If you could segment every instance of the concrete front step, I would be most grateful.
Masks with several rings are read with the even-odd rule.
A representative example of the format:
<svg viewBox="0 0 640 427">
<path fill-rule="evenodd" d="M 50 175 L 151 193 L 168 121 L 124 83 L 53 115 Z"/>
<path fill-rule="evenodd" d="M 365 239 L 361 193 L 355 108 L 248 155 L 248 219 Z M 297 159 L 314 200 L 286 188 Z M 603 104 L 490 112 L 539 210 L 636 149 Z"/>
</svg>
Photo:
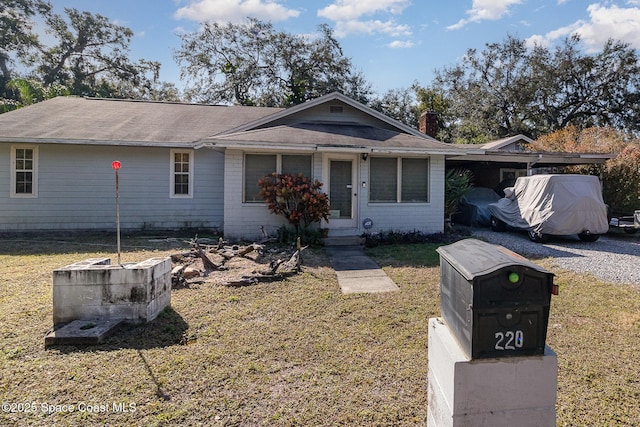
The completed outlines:
<svg viewBox="0 0 640 427">
<path fill-rule="evenodd" d="M 364 237 L 356 236 L 336 236 L 334 237 L 327 237 L 322 239 L 324 246 L 355 246 L 364 245 L 365 241 Z"/>
</svg>

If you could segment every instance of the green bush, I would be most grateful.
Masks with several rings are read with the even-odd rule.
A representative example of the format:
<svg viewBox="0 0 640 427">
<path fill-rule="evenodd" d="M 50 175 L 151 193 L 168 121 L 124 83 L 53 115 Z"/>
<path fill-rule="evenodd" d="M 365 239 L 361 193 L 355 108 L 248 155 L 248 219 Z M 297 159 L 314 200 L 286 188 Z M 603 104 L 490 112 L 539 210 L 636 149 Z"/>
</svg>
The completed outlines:
<svg viewBox="0 0 640 427">
<path fill-rule="evenodd" d="M 614 212 L 627 213 L 631 213 L 640 208 L 640 144 L 636 143 L 631 143 L 625 147 L 621 153 L 614 159 L 607 161 L 602 175 L 603 179 L 603 195 L 606 203 L 611 207 Z"/>
<path fill-rule="evenodd" d="M 459 202 L 463 195 L 469 191 L 472 187 L 473 175 L 469 170 L 463 168 L 449 169 L 445 175 L 445 218 L 450 219 L 452 215 L 456 213 Z"/>
<path fill-rule="evenodd" d="M 300 237 L 301 244 L 304 245 L 318 246 L 322 244 L 322 236 L 320 230 L 318 229 L 308 227 L 301 229 L 299 233 L 293 228 L 284 225 L 279 227 L 276 234 L 277 242 L 281 244 L 291 244 L 296 243 L 297 238 Z"/>
</svg>

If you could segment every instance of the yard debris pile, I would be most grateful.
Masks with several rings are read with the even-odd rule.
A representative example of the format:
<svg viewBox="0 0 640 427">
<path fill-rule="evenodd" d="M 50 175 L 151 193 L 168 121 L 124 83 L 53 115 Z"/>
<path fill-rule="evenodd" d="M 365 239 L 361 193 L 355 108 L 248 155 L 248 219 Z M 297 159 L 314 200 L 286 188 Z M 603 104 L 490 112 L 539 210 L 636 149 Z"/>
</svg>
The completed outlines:
<svg viewBox="0 0 640 427">
<path fill-rule="evenodd" d="M 245 286 L 282 279 L 300 272 L 302 265 L 302 251 L 308 247 L 301 247 L 298 239 L 297 245 L 291 250 L 281 247 L 269 247 L 268 243 L 252 243 L 244 245 L 230 245 L 221 238 L 216 242 L 209 239 L 200 239 L 196 237 L 186 242 L 192 247 L 189 251 L 171 255 L 173 267 L 171 272 L 173 288 L 180 288 L 189 287 L 193 284 L 198 284 L 209 282 L 226 286 Z"/>
</svg>

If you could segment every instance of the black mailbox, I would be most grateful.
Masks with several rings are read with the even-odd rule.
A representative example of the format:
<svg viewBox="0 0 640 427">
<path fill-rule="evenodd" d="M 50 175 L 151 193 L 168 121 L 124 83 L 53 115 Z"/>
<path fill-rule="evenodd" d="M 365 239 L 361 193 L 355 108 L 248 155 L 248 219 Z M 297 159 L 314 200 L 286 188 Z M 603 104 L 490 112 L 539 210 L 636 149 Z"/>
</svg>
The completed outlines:
<svg viewBox="0 0 640 427">
<path fill-rule="evenodd" d="M 551 295 L 555 290 L 553 283 L 553 274 L 506 248 L 474 239 L 467 239 L 436 249 L 440 255 L 441 279 L 441 312 L 443 318 L 463 349 L 471 359 L 497 357 L 539 355 L 544 354 Z"/>
</svg>

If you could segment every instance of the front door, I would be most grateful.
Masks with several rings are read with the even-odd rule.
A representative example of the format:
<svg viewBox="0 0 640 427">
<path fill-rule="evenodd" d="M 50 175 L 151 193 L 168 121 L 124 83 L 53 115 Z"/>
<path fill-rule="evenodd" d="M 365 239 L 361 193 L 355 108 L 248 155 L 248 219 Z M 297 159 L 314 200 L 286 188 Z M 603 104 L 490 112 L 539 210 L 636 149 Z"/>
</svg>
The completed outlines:
<svg viewBox="0 0 640 427">
<path fill-rule="evenodd" d="M 356 184 L 357 180 L 357 156 L 347 155 L 349 156 L 331 157 L 328 159 L 329 179 L 328 185 L 330 208 L 329 228 L 357 228 L 357 192 L 358 188 Z"/>
</svg>

